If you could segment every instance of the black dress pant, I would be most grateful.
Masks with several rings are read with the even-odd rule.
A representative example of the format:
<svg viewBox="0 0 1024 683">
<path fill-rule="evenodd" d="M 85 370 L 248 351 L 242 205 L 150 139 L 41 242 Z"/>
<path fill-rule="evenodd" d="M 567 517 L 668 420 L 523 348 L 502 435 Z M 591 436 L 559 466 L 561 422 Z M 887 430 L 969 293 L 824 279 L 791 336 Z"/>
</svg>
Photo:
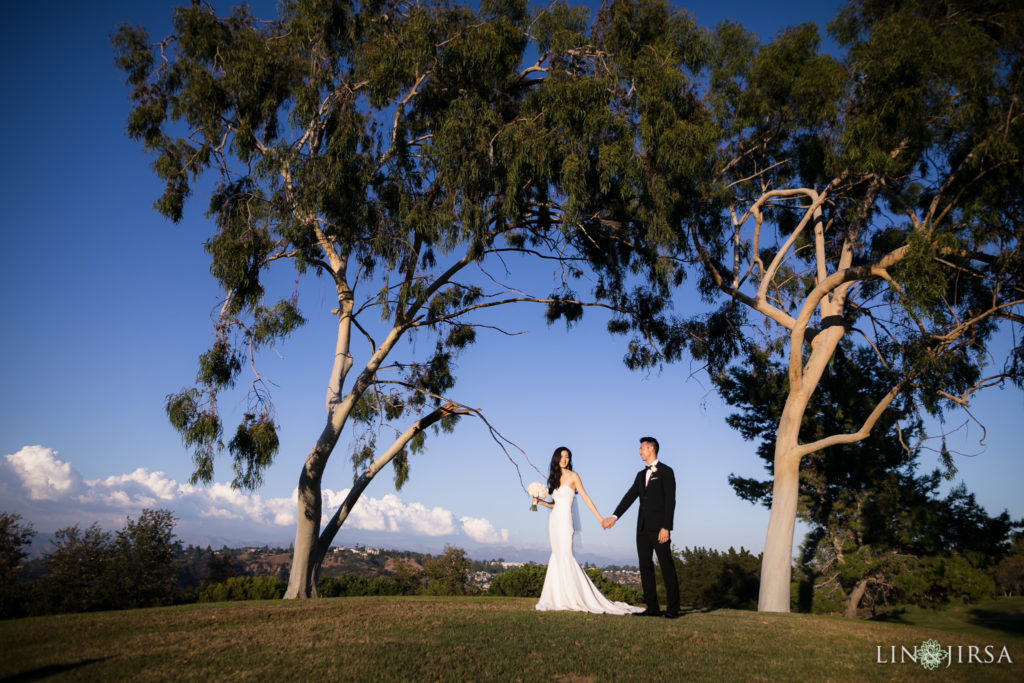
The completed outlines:
<svg viewBox="0 0 1024 683">
<path fill-rule="evenodd" d="M 664 543 L 658 543 L 658 532 L 637 531 L 637 547 L 642 586 L 644 597 L 648 610 L 652 612 L 660 612 L 656 589 L 656 581 L 652 557 L 652 551 L 657 557 L 666 589 L 667 611 L 671 613 L 677 613 L 680 607 L 677 577 L 671 551 L 671 541 Z"/>
</svg>

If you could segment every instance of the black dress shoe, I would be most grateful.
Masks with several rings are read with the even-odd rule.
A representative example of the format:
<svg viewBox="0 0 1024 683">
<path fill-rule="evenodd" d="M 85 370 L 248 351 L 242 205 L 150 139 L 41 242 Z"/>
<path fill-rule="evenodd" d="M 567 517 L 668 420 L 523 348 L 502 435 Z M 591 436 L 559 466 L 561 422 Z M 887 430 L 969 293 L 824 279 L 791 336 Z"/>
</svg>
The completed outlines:
<svg viewBox="0 0 1024 683">
<path fill-rule="evenodd" d="M 657 611 L 644 610 L 643 612 L 633 613 L 633 616 L 642 617 L 656 617 L 661 616 L 662 613 Z"/>
<path fill-rule="evenodd" d="M 666 611 L 668 612 L 663 612 L 660 616 L 667 619 L 674 619 L 680 616 L 678 612 Z"/>
</svg>

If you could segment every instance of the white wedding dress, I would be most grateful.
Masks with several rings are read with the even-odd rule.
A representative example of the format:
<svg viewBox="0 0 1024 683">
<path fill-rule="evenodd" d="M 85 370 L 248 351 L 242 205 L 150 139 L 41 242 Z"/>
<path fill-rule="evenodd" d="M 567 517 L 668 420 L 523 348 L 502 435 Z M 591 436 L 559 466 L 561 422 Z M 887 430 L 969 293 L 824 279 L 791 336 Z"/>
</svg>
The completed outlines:
<svg viewBox="0 0 1024 683">
<path fill-rule="evenodd" d="M 535 610 L 545 611 L 568 610 L 621 615 L 643 611 L 645 607 L 635 607 L 623 602 L 614 602 L 605 597 L 595 586 L 575 559 L 572 548 L 574 531 L 572 510 L 575 493 L 569 486 L 562 485 L 552 493 L 554 505 L 549 518 L 549 535 L 551 547 L 551 554 L 540 599 Z"/>
</svg>

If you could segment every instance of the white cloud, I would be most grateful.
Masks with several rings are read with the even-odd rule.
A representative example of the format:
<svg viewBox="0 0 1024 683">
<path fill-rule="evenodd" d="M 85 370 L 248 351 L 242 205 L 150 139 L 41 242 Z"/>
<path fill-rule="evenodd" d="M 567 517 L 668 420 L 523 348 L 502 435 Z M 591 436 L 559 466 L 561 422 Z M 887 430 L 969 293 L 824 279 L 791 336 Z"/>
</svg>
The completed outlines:
<svg viewBox="0 0 1024 683">
<path fill-rule="evenodd" d="M 362 530 L 396 532 L 403 532 L 431 536 L 440 536 L 453 534 L 456 530 L 452 512 L 439 507 L 429 509 L 419 502 L 403 503 L 395 494 L 388 494 L 379 499 L 366 496 L 362 496 L 349 514 L 346 524 Z M 333 512 L 349 493 L 349 489 L 339 492 L 325 491 L 325 507 Z"/>
<path fill-rule="evenodd" d="M 59 458 L 56 451 L 40 446 L 28 446 L 0 460 L 0 490 L 5 500 L 21 507 L 30 519 L 59 527 L 77 523 L 98 521 L 109 526 L 123 521 L 125 516 L 137 516 L 143 508 L 169 508 L 179 520 L 179 529 L 230 537 L 257 537 L 261 534 L 277 535 L 295 525 L 297 489 L 289 497 L 265 499 L 258 494 L 235 489 L 224 483 L 200 486 L 177 482 L 162 472 L 139 468 L 132 472 L 95 480 L 84 480 L 71 464 Z M 353 530 L 433 537 L 464 535 L 479 543 L 507 542 L 510 534 L 506 529 L 497 530 L 486 518 L 461 517 L 457 524 L 453 512 L 441 507 L 429 508 L 420 502 L 405 502 L 396 495 L 388 494 L 378 498 L 362 495 L 344 525 Z M 325 524 L 351 490 L 334 491 L 327 489 L 323 493 Z"/>
<path fill-rule="evenodd" d="M 507 543 L 509 539 L 509 533 L 507 529 L 496 530 L 490 521 L 485 518 L 480 518 L 462 517 L 460 520 L 463 532 L 473 540 L 480 543 Z"/>
<path fill-rule="evenodd" d="M 120 507 L 153 508 L 177 499 L 179 485 L 162 472 L 150 472 L 144 468 L 138 468 L 132 473 L 114 476 L 101 480 L 88 480 L 84 482 L 84 489 L 78 498 L 81 502 L 102 504 L 112 507 Z"/>
<path fill-rule="evenodd" d="M 7 455 L 6 460 L 15 477 L 19 480 L 31 500 L 48 500 L 53 501 L 63 499 L 76 492 L 82 487 L 81 476 L 67 463 L 57 458 L 57 451 L 37 445 L 24 447 L 16 453 Z"/>
</svg>

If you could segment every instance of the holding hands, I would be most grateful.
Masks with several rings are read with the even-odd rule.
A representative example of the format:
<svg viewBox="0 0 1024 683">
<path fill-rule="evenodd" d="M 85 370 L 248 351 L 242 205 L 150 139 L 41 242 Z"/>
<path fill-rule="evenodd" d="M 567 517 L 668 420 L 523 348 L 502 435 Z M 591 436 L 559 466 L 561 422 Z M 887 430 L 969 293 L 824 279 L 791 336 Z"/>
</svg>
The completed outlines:
<svg viewBox="0 0 1024 683">
<path fill-rule="evenodd" d="M 601 525 L 603 529 L 607 530 L 611 528 L 615 523 L 617 518 L 613 516 L 611 517 L 607 517 L 601 520 Z"/>
</svg>

